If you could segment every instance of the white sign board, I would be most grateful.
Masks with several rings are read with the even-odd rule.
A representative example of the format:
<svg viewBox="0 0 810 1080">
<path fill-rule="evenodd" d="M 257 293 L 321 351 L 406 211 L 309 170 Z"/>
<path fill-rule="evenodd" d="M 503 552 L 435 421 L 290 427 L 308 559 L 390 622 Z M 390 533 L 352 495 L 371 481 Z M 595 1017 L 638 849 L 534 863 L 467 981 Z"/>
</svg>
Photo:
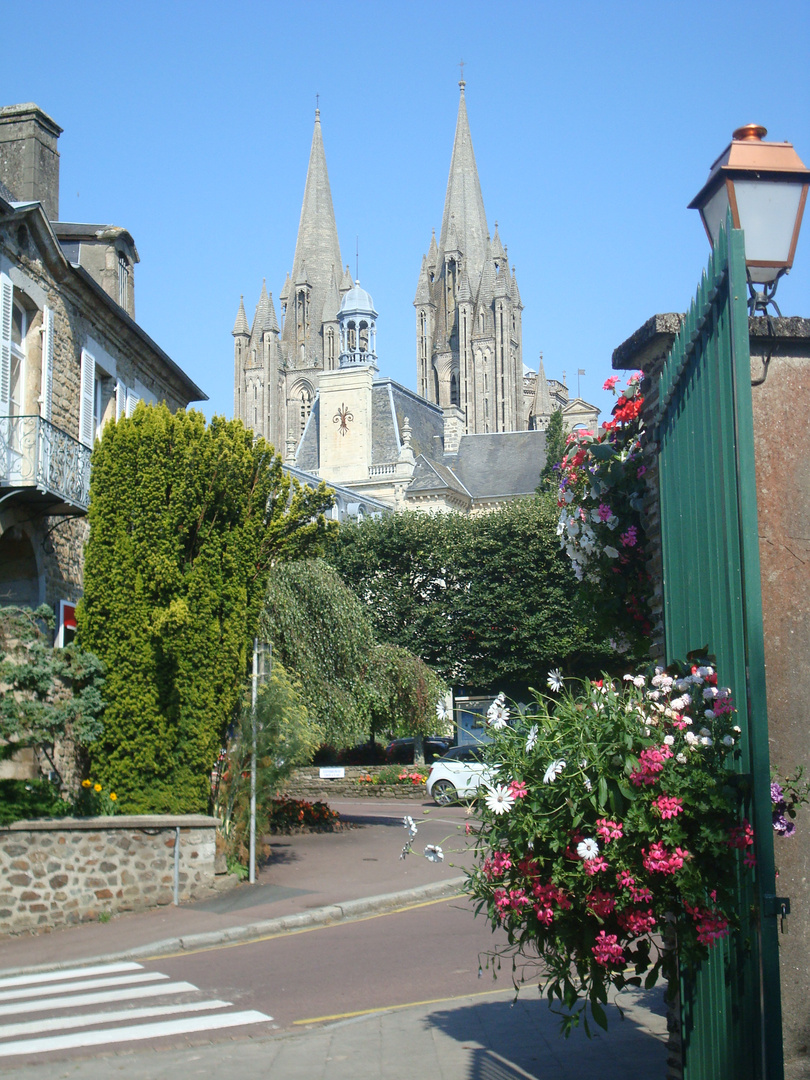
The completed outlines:
<svg viewBox="0 0 810 1080">
<path fill-rule="evenodd" d="M 322 779 L 340 779 L 345 778 L 345 767 L 321 767 L 319 770 L 319 777 Z"/>
</svg>

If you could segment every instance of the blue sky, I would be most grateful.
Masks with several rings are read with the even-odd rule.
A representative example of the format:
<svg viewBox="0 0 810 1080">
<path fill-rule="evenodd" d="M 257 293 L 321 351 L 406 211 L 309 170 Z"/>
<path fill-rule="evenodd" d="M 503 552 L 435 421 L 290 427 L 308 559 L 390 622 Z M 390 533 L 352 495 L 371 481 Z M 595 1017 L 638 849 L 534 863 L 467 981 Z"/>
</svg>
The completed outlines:
<svg viewBox="0 0 810 1080">
<path fill-rule="evenodd" d="M 497 220 L 524 299 L 524 361 L 533 367 L 542 351 L 547 374 L 575 388 L 582 367 L 581 395 L 609 410 L 611 398 L 601 392 L 613 350 L 653 313 L 686 309 L 709 252 L 697 213 L 686 209 L 735 127 L 753 121 L 766 125 L 769 139 L 790 140 L 810 166 L 810 6 L 805 0 L 649 2 L 424 2 L 240 2 L 39 3 L 29 0 L 25 16 L 27 47 L 6 50 L 0 78 L 2 104 L 35 101 L 61 125 L 61 219 L 122 225 L 132 231 L 142 260 L 136 271 L 137 320 L 210 396 L 205 413 L 233 413 L 233 325 L 241 293 L 251 320 L 263 279 L 276 298 L 292 263 L 317 95 L 343 260 L 353 268 L 358 237 L 361 281 L 376 301 L 381 374 L 415 386 L 414 295 L 422 257 L 441 218 L 458 103 L 459 60 L 463 59 L 469 117 L 490 229 Z M 779 284 L 782 313 L 810 316 L 810 217 L 790 277 Z"/>
</svg>

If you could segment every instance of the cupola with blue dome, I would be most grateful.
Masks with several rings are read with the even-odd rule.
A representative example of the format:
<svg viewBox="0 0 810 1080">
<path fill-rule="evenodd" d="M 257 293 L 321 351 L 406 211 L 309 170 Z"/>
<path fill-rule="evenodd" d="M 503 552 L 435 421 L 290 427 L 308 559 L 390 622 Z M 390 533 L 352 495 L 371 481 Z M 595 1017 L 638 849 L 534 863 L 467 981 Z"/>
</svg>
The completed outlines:
<svg viewBox="0 0 810 1080">
<path fill-rule="evenodd" d="M 358 279 L 353 286 L 343 297 L 338 314 L 340 341 L 340 353 L 339 362 L 341 368 L 370 365 L 377 370 L 376 339 L 376 320 L 377 314 L 370 294 L 360 286 Z"/>
</svg>

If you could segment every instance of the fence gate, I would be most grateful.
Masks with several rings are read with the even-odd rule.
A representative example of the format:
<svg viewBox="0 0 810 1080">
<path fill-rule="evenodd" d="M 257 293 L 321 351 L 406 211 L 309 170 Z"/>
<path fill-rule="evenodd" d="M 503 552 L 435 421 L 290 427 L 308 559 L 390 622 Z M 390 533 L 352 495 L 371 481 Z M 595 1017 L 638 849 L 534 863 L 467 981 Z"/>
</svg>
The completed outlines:
<svg viewBox="0 0 810 1080">
<path fill-rule="evenodd" d="M 757 864 L 754 883 L 740 881 L 739 902 L 742 930 L 714 946 L 709 959 L 699 969 L 681 971 L 681 1001 L 685 1080 L 783 1080 L 781 1010 L 766 707 L 745 262 L 743 232 L 729 228 L 722 230 L 692 306 L 665 362 L 660 379 L 658 413 L 659 471 L 666 654 L 668 662 L 707 645 L 716 656 L 721 684 L 731 686 L 742 730 L 740 771 L 751 776 L 753 796 L 745 811 L 755 827 Z"/>
</svg>

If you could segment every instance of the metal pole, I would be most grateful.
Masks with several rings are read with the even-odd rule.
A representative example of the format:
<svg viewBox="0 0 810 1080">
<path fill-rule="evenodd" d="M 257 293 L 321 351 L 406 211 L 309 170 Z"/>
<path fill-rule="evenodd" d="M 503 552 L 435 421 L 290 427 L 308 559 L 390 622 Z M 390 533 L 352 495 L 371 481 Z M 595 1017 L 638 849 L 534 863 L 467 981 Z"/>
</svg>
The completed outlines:
<svg viewBox="0 0 810 1080">
<path fill-rule="evenodd" d="M 178 825 L 175 830 L 174 859 L 174 873 L 173 896 L 173 902 L 174 906 L 179 906 L 179 892 L 180 860 L 180 828 Z"/>
<path fill-rule="evenodd" d="M 258 662 L 258 639 L 254 637 L 252 673 L 251 718 L 251 758 L 250 781 L 250 821 L 249 844 L 249 883 L 255 883 L 256 877 L 256 766 L 257 744 L 256 714 L 257 696 Z"/>
</svg>

